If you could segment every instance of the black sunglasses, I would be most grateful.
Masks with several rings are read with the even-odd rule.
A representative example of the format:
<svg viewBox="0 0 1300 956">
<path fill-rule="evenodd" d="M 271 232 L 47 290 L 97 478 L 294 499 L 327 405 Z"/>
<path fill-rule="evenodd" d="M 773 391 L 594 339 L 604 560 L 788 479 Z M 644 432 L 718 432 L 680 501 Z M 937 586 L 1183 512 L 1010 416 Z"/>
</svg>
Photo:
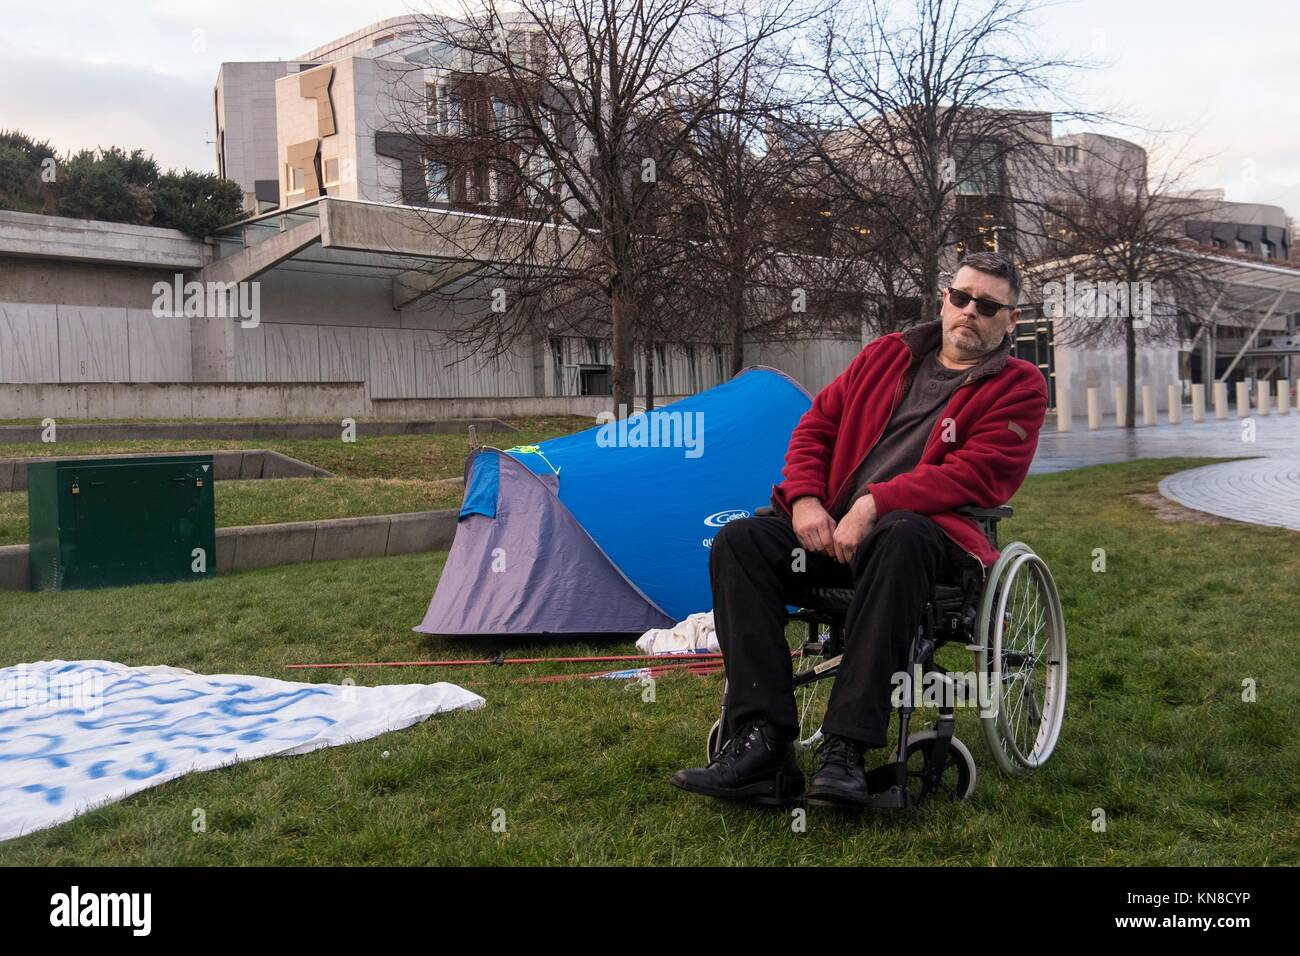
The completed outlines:
<svg viewBox="0 0 1300 956">
<path fill-rule="evenodd" d="M 956 309 L 963 309 L 973 300 L 976 305 L 976 310 L 980 316 L 991 318 L 1001 310 L 1011 306 L 989 299 L 974 297 L 963 291 L 950 287 L 947 290 L 949 300 Z"/>
</svg>

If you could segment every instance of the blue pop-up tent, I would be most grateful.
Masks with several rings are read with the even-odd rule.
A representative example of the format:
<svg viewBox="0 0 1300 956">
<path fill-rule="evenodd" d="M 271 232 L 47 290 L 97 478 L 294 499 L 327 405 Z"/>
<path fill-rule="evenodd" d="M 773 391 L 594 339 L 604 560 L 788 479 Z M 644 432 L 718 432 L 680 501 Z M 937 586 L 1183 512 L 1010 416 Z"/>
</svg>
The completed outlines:
<svg viewBox="0 0 1300 956">
<path fill-rule="evenodd" d="M 465 494 L 457 532 L 440 581 L 418 632 L 442 635 L 510 635 L 635 633 L 666 626 L 712 606 L 707 562 L 713 537 L 728 520 L 749 515 L 769 500 L 772 485 L 779 481 L 790 433 L 811 404 L 807 391 L 778 370 L 749 367 L 727 383 L 656 410 L 541 443 L 504 451 L 480 448 L 467 461 Z"/>
</svg>

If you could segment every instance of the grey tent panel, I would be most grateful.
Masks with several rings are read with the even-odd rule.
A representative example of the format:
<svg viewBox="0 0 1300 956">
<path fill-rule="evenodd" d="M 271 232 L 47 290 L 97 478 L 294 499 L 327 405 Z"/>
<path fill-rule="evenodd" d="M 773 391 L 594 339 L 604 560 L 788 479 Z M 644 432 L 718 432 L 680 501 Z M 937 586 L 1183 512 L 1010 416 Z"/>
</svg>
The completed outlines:
<svg viewBox="0 0 1300 956">
<path fill-rule="evenodd" d="M 424 620 L 415 630 L 420 633 L 455 636 L 587 633 L 638 633 L 674 624 L 622 575 L 554 494 L 545 481 L 509 455 L 491 449 L 480 453 L 498 455 L 500 468 L 495 517 L 472 513 L 461 520 L 440 580 Z"/>
</svg>

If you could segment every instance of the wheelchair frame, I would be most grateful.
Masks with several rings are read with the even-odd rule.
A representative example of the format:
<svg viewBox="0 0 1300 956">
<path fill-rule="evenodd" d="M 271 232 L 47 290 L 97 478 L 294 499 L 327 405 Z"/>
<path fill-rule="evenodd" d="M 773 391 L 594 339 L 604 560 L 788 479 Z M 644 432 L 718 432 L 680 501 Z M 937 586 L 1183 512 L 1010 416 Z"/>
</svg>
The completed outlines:
<svg viewBox="0 0 1300 956">
<path fill-rule="evenodd" d="M 910 642 L 905 666 L 907 675 L 938 675 L 947 691 L 934 728 L 908 736 L 917 688 L 899 706 L 898 738 L 892 760 L 868 772 L 869 808 L 905 808 L 941 791 L 955 801 L 969 797 L 974 791 L 977 770 L 969 749 L 955 734 L 955 711 L 950 697 L 954 684 L 947 670 L 933 660 L 938 649 L 960 640 L 976 657 L 976 675 L 990 675 L 990 664 L 997 663 L 989 682 L 995 685 L 996 714 L 980 714 L 986 742 L 1002 772 L 1014 775 L 1036 770 L 1048 760 L 1059 736 L 1064 709 L 1067 672 L 1064 620 L 1054 582 L 1045 564 L 1022 542 L 1009 544 L 991 570 L 965 569 L 958 585 L 937 585 L 923 612 L 922 623 Z M 794 691 L 836 676 L 844 649 L 845 614 L 854 592 L 850 589 L 820 588 L 801 594 L 802 606 L 789 617 L 807 624 L 807 638 L 797 653 L 803 659 L 821 658 L 820 662 L 794 673 Z M 1004 628 L 1011 618 L 1006 606 L 1021 569 L 1026 569 L 1048 605 L 1026 649 L 1003 647 Z M 1016 741 L 1001 699 L 1007 681 L 1020 686 L 1019 704 L 1027 710 L 1031 726 L 1038 728 L 1034 745 L 1026 754 Z M 997 522 L 1014 514 L 1010 507 L 983 509 L 968 507 L 957 510 L 978 522 L 992 546 L 998 548 Z M 726 738 L 727 686 L 724 679 L 721 715 L 710 730 L 706 747 L 711 761 Z M 1026 689 L 1039 662 L 1046 664 L 1043 706 Z M 821 738 L 821 730 L 803 737 L 807 712 L 801 712 L 799 749 L 808 749 Z M 1050 630 L 1040 654 L 1034 637 L 1044 626 Z M 921 766 L 909 770 L 909 760 L 920 753 Z M 1001 668 L 1009 664 L 1019 669 L 1008 678 Z M 1023 677 L 1025 664 L 1031 668 L 1030 677 Z"/>
</svg>

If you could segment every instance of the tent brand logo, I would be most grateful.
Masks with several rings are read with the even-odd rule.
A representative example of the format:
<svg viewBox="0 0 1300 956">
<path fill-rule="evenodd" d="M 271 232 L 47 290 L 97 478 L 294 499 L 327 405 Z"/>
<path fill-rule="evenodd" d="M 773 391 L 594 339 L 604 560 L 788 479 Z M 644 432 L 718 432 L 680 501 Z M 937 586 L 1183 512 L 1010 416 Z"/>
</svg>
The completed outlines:
<svg viewBox="0 0 1300 956">
<path fill-rule="evenodd" d="M 749 511 L 737 509 L 738 510 L 727 510 L 718 512 L 709 516 L 704 519 L 704 524 L 707 526 L 720 528 L 730 522 L 738 519 L 751 517 Z"/>
<path fill-rule="evenodd" d="M 50 925 L 57 927 L 131 927 L 134 936 L 148 936 L 151 931 L 151 893 L 81 893 L 78 886 L 73 885 L 69 893 L 58 893 L 51 897 Z"/>
<path fill-rule="evenodd" d="M 628 417 L 627 406 L 620 406 L 620 416 L 616 419 L 613 412 L 607 411 L 598 414 L 597 419 L 600 423 L 596 438 L 597 446 L 603 448 L 685 448 L 684 458 L 693 459 L 701 457 L 704 450 L 704 415 L 702 411 L 690 412 L 653 410 Z"/>
</svg>

